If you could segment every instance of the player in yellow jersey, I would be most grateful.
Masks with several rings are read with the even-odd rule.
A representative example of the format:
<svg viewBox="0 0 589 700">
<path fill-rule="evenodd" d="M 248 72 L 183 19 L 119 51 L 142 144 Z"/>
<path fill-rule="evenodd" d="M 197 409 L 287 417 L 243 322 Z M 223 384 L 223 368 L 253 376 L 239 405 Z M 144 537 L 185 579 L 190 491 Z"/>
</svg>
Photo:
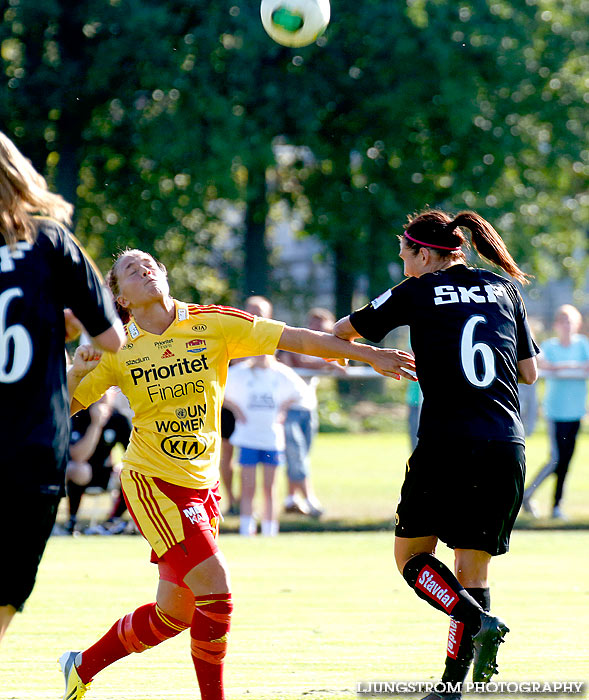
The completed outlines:
<svg viewBox="0 0 589 700">
<path fill-rule="evenodd" d="M 218 490 L 220 445 L 220 414 L 229 361 L 233 358 L 274 353 L 277 348 L 328 358 L 346 358 L 367 362 L 385 376 L 412 378 L 413 358 L 407 353 L 348 342 L 327 334 L 289 326 L 229 307 L 186 304 L 171 298 L 165 268 L 145 252 L 130 249 L 119 256 L 108 277 L 109 285 L 126 326 L 127 343 L 116 355 L 105 354 L 96 367 L 87 348 L 79 349 L 69 379 L 70 389 L 76 387 L 72 402 L 72 413 L 95 402 L 111 385 L 118 385 L 127 397 L 134 412 L 132 436 L 124 460 L 121 484 L 132 517 L 152 548 L 152 560 L 158 564 L 160 578 L 155 602 L 141 607 L 119 620 L 97 643 L 82 652 L 66 652 L 60 660 L 66 681 L 65 700 L 80 700 L 93 677 L 106 666 L 133 652 L 141 652 L 190 627 L 192 656 L 203 700 L 223 700 L 223 662 L 226 651 L 232 607 L 228 569 L 216 542 L 220 515 Z"/>
</svg>

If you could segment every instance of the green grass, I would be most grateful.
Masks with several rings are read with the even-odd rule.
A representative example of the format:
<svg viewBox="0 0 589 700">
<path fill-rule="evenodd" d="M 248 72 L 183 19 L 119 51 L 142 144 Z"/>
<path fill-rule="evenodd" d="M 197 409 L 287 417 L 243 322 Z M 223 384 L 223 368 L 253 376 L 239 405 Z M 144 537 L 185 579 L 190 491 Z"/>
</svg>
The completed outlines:
<svg viewBox="0 0 589 700">
<path fill-rule="evenodd" d="M 312 449 L 312 474 L 316 491 L 326 508 L 326 521 L 329 526 L 370 525 L 384 526 L 392 522 L 400 489 L 404 476 L 405 463 L 410 453 L 408 438 L 403 434 L 370 433 L 366 434 L 320 434 Z M 569 519 L 568 527 L 589 527 L 589 437 L 583 432 L 579 438 L 567 479 L 563 507 Z M 549 477 L 537 491 L 536 499 L 544 518 L 534 522 L 522 513 L 517 526 L 526 527 L 532 525 L 542 527 L 556 525 L 547 517 L 551 509 L 551 499 L 554 488 L 554 477 Z M 528 478 L 532 478 L 545 463 L 548 455 L 548 438 L 544 432 L 538 432 L 528 440 L 527 448 Z M 440 468 L 452 460 L 451 447 L 440 444 Z"/>
<path fill-rule="evenodd" d="M 285 700 L 308 698 L 354 699 L 356 683 L 365 680 L 436 680 L 445 654 L 447 618 L 416 597 L 393 567 L 393 535 L 387 532 L 283 534 L 274 539 L 222 536 L 222 546 L 231 565 L 236 609 L 226 669 L 228 699 Z M 120 616 L 153 599 L 156 583 L 156 568 L 148 563 L 148 546 L 138 537 L 86 538 L 51 538 L 33 594 L 22 615 L 16 617 L 1 648 L 0 700 L 45 700 L 62 697 L 62 680 L 55 661 L 62 651 L 88 646 Z M 589 678 L 588 645 L 589 567 L 587 563 L 589 532 L 567 532 L 521 531 L 514 534 L 511 554 L 495 559 L 492 566 L 493 608 L 505 618 L 512 630 L 500 653 L 501 680 L 584 680 Z M 182 700 L 199 697 L 189 653 L 187 633 L 154 649 L 120 661 L 100 674 L 86 697 L 98 700 Z M 450 551 L 440 547 L 440 557 L 450 563 Z"/>
<path fill-rule="evenodd" d="M 393 433 L 366 433 L 362 434 L 319 434 L 312 448 L 312 478 L 316 491 L 326 510 L 326 515 L 319 524 L 297 516 L 285 516 L 282 523 L 283 529 L 317 528 L 322 529 L 378 528 L 391 527 L 409 450 L 409 440 L 405 434 Z M 565 487 L 564 509 L 569 518 L 568 527 L 589 527 L 589 434 L 582 433 L 579 438 Z M 527 443 L 528 477 L 532 478 L 548 458 L 548 440 L 545 432 L 537 432 Z M 103 519 L 109 507 L 109 498 L 85 497 L 80 515 L 82 519 Z M 554 489 L 554 477 L 550 477 L 537 491 L 537 500 L 542 513 L 547 515 L 550 511 L 550 499 Z M 522 513 L 516 527 L 563 527 L 562 523 L 555 523 L 547 518 L 533 521 Z M 440 445 L 440 464 L 441 468 L 452 459 L 451 447 Z M 281 504 L 286 490 L 285 470 L 281 468 L 278 478 L 278 491 Z M 235 531 L 238 518 L 227 518 L 222 526 L 225 531 Z M 63 503 L 60 519 L 66 517 Z"/>
</svg>

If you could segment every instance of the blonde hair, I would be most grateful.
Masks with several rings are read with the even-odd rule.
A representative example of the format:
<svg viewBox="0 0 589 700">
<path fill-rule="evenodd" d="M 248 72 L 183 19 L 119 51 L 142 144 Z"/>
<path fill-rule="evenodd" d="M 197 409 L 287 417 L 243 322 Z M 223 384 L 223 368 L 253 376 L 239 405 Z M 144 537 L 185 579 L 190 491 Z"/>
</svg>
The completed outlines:
<svg viewBox="0 0 589 700">
<path fill-rule="evenodd" d="M 4 133 L 0 132 L 0 232 L 9 246 L 20 240 L 31 242 L 35 239 L 37 229 L 33 214 L 43 214 L 67 225 L 71 224 L 73 206 L 64 200 L 60 195 L 50 192 L 45 178 L 36 171 L 30 160 L 24 157 L 14 144 Z"/>
<path fill-rule="evenodd" d="M 583 321 L 581 313 L 576 307 L 570 304 L 565 304 L 558 307 L 558 308 L 555 314 L 555 323 L 563 317 L 567 317 L 575 328 L 576 332 L 581 328 Z"/>
</svg>

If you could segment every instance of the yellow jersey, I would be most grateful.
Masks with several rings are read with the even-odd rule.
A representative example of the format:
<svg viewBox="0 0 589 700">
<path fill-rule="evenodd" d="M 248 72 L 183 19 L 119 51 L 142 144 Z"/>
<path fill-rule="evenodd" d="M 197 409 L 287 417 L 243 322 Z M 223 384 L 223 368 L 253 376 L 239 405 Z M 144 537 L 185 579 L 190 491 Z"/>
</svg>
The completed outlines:
<svg viewBox="0 0 589 700">
<path fill-rule="evenodd" d="M 85 407 L 95 402 L 111 386 L 117 385 L 128 399 L 134 414 L 132 435 L 123 461 L 124 469 L 131 469 L 147 476 L 159 478 L 176 485 L 199 489 L 212 487 L 219 480 L 220 436 L 220 418 L 229 361 L 234 358 L 274 353 L 284 327 L 283 323 L 258 317 L 232 307 L 188 304 L 174 300 L 176 312 L 174 321 L 162 335 L 156 335 L 143 330 L 132 318 L 125 327 L 128 342 L 117 354 L 105 353 L 97 367 L 82 380 L 73 396 Z"/>
</svg>

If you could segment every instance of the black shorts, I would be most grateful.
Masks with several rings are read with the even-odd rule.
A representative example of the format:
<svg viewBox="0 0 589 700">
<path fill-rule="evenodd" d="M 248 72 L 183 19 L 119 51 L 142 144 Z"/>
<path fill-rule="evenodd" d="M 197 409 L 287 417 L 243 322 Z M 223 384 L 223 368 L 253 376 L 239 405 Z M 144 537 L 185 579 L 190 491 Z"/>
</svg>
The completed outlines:
<svg viewBox="0 0 589 700">
<path fill-rule="evenodd" d="M 88 488 L 107 490 L 112 472 L 113 471 L 112 466 L 99 465 L 95 466 L 91 464 L 92 472 L 92 477 L 90 481 L 85 487 Z"/>
<path fill-rule="evenodd" d="M 221 437 L 224 439 L 229 439 L 233 433 L 235 428 L 235 417 L 232 411 L 222 406 L 221 413 Z"/>
<path fill-rule="evenodd" d="M 493 556 L 508 552 L 510 535 L 522 502 L 525 476 L 525 446 L 516 443 L 492 441 L 455 441 L 451 448 L 438 442 L 430 443 L 420 440 L 408 463 L 397 510 L 395 534 L 400 537 L 414 537 L 435 536 L 452 548 L 471 549 L 485 551 Z"/>
<path fill-rule="evenodd" d="M 51 534 L 56 518 L 60 497 L 38 493 L 23 493 L 12 489 L 4 492 L 0 505 L 0 530 L 3 534 L 2 560 L 3 564 L 3 573 L 0 577 L 0 606 L 11 605 L 21 612 L 33 589 L 37 572 L 46 544 Z"/>
</svg>

